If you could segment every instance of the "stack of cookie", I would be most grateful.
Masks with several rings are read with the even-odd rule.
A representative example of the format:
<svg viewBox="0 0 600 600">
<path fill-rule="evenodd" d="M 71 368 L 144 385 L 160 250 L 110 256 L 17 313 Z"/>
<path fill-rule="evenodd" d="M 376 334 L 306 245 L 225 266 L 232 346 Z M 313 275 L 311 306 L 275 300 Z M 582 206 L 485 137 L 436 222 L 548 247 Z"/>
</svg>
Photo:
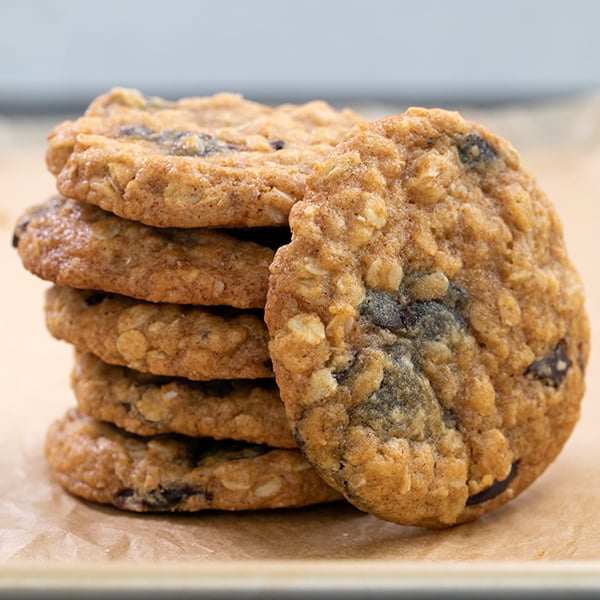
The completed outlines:
<svg viewBox="0 0 600 600">
<path fill-rule="evenodd" d="M 71 378 L 77 405 L 49 429 L 46 448 L 48 460 L 60 484 L 81 497 L 136 511 L 191 511 L 209 508 L 232 510 L 298 506 L 333 500 L 342 497 L 315 473 L 296 446 L 273 375 L 264 316 L 269 270 L 275 249 L 290 239 L 287 217 L 292 204 L 302 198 L 313 163 L 324 158 L 347 130 L 362 119 L 352 111 L 337 111 L 323 102 L 269 107 L 229 94 L 171 102 L 145 97 L 135 91 L 118 89 L 96 99 L 81 118 L 58 125 L 50 135 L 47 161 L 61 195 L 30 208 L 15 227 L 15 244 L 25 268 L 54 285 L 47 291 L 45 309 L 47 327 L 52 335 L 73 345 L 76 358 Z"/>
<path fill-rule="evenodd" d="M 321 102 L 271 108 L 228 94 L 169 103 L 122 89 L 95 100 L 82 118 L 59 125 L 51 135 L 47 161 L 62 195 L 30 210 L 16 228 L 15 241 L 25 267 L 55 284 L 47 293 L 46 314 L 49 331 L 77 349 L 72 381 L 78 406 L 49 430 L 46 453 L 60 483 L 79 496 L 133 510 L 247 509 L 305 505 L 344 497 L 363 511 L 400 524 L 440 528 L 477 518 L 519 495 L 548 467 L 562 449 L 579 417 L 590 336 L 581 281 L 566 252 L 560 222 L 550 202 L 508 142 L 452 111 L 416 108 L 369 124 L 350 111 L 337 111 Z"/>
</svg>

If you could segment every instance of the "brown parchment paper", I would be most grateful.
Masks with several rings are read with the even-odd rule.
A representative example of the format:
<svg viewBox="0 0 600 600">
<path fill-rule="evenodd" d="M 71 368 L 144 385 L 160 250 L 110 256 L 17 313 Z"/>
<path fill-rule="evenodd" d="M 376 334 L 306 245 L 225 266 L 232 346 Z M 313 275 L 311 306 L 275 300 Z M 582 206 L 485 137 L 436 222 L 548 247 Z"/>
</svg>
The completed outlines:
<svg viewBox="0 0 600 600">
<path fill-rule="evenodd" d="M 547 104 L 508 107 L 498 111 L 464 109 L 463 114 L 475 118 L 511 140 L 554 203 L 562 219 L 569 251 L 584 280 L 593 333 L 592 352 L 580 422 L 560 456 L 541 478 L 512 503 L 474 523 L 442 531 L 402 527 L 375 519 L 342 502 L 313 508 L 242 513 L 205 512 L 192 515 L 137 515 L 83 502 L 66 494 L 53 482 L 43 456 L 43 441 L 48 424 L 75 403 L 68 382 L 72 362 L 71 347 L 50 337 L 45 328 L 42 309 L 43 292 L 48 285 L 25 271 L 10 244 L 15 218 L 28 206 L 44 199 L 54 192 L 54 181 L 44 168 L 45 136 L 56 121 L 0 119 L 0 228 L 4 241 L 0 243 L 1 291 L 0 355 L 2 411 L 0 419 L 0 589 L 60 581 L 82 586 L 103 586 L 109 582 L 133 590 L 168 578 L 189 586 L 246 584 L 267 587 L 275 582 L 285 585 L 344 585 L 359 581 L 398 587 L 469 582 L 486 573 L 494 583 L 531 576 L 539 584 L 600 585 L 600 368 L 596 344 L 600 315 L 600 96 L 591 95 Z M 378 106 L 354 107 L 374 118 L 399 112 L 406 107 Z"/>
</svg>

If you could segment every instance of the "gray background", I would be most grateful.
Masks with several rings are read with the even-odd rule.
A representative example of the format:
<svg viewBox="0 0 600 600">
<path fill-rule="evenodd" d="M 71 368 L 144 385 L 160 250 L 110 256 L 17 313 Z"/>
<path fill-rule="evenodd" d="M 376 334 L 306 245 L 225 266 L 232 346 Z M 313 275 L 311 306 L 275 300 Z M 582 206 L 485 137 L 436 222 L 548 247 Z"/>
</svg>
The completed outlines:
<svg viewBox="0 0 600 600">
<path fill-rule="evenodd" d="M 467 0 L 394 1 L 390 0 L 159 0 L 108 0 L 91 2 L 71 0 L 0 1 L 0 112 L 7 113 L 81 109 L 92 97 L 114 86 L 136 87 L 148 94 L 169 97 L 235 91 L 260 101 L 300 101 L 318 96 L 334 103 L 366 100 L 432 104 L 462 102 L 486 104 L 569 94 L 600 88 L 600 0 L 505 0 L 498 2 Z"/>
</svg>

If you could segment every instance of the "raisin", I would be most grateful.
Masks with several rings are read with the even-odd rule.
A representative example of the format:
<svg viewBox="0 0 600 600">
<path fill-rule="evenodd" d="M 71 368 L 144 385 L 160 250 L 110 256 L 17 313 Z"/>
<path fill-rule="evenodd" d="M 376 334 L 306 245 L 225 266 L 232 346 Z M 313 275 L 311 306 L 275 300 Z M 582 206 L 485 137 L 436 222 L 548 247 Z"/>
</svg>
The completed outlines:
<svg viewBox="0 0 600 600">
<path fill-rule="evenodd" d="M 157 132 L 145 126 L 133 125 L 121 126 L 119 135 L 144 139 L 157 144 L 165 149 L 169 155 L 184 156 L 205 157 L 214 154 L 236 150 L 235 146 L 208 134 L 192 132 L 183 130 L 165 130 Z"/>
<path fill-rule="evenodd" d="M 366 297 L 361 307 L 361 312 L 371 320 L 376 325 L 390 330 L 396 332 L 407 329 L 411 324 L 406 320 L 410 317 L 404 307 L 400 305 L 398 297 L 394 292 L 388 292 L 378 291 L 367 289 Z"/>
<path fill-rule="evenodd" d="M 128 125 L 120 127 L 119 135 L 123 136 L 127 136 L 151 139 L 154 135 L 154 131 L 147 127 L 136 125 Z"/>
<path fill-rule="evenodd" d="M 42 217 L 53 210 L 58 205 L 56 200 L 48 204 L 40 207 L 34 212 L 23 218 L 20 222 L 16 224 L 13 234 L 12 241 L 12 247 L 17 248 L 20 240 L 27 228 L 29 224 L 34 217 Z"/>
<path fill-rule="evenodd" d="M 131 488 L 123 489 L 113 496 L 113 502 L 117 507 L 121 508 L 133 505 L 142 507 L 148 510 L 165 511 L 173 508 L 186 499 L 192 496 L 203 496 L 209 502 L 212 498 L 212 493 L 206 489 L 194 487 L 187 484 L 171 484 L 165 487 L 160 486 L 157 488 L 148 492 L 140 493 Z"/>
<path fill-rule="evenodd" d="M 465 322 L 459 311 L 454 305 L 458 303 L 451 297 L 437 301 L 416 301 L 403 306 L 395 293 L 367 290 L 366 298 L 361 307 L 361 313 L 370 319 L 375 325 L 388 329 L 394 333 L 408 335 L 412 337 L 436 340 L 447 337 L 458 327 L 465 328 Z M 457 289 L 452 287 L 453 292 Z"/>
<path fill-rule="evenodd" d="M 236 148 L 224 141 L 207 134 L 189 132 L 187 131 L 161 131 L 155 141 L 168 149 L 169 154 L 179 156 L 186 156 L 205 157 L 214 154 L 235 150 Z"/>
<path fill-rule="evenodd" d="M 135 491 L 131 488 L 125 488 L 114 494 L 112 498 L 113 502 L 117 507 L 121 508 L 125 507 L 128 503 L 129 499 L 134 498 L 136 495 Z"/>
<path fill-rule="evenodd" d="M 517 474 L 519 462 L 517 459 L 512 465 L 508 476 L 502 480 L 495 480 L 493 484 L 489 487 L 476 494 L 469 496 L 466 502 L 466 506 L 469 506 L 481 503 L 489 500 L 499 495 L 506 490 Z"/>
<path fill-rule="evenodd" d="M 557 345 L 548 355 L 541 359 L 532 363 L 526 370 L 525 374 L 528 378 L 541 381 L 545 385 L 558 388 L 565 377 L 572 363 L 566 353 L 566 349 L 564 341 L 560 341 Z"/>
<path fill-rule="evenodd" d="M 486 165 L 498 158 L 498 154 L 492 145 L 488 142 L 478 133 L 474 132 L 463 137 L 459 144 L 458 149 L 460 159 L 463 164 L 470 168 L 476 168 L 482 165 Z"/>
<path fill-rule="evenodd" d="M 204 496 L 209 502 L 213 494 L 203 488 L 198 488 L 185 484 L 171 484 L 165 487 L 160 487 L 148 494 L 144 494 L 143 503 L 146 508 L 153 510 L 167 510 L 175 506 L 191 496 Z"/>
<path fill-rule="evenodd" d="M 275 151 L 280 150 L 286 147 L 286 145 L 287 145 L 285 141 L 280 139 L 278 139 L 270 141 L 270 145 Z"/>
<path fill-rule="evenodd" d="M 463 314 L 467 306 L 467 296 L 460 288 L 450 283 L 445 293 L 435 300 L 414 300 L 411 296 L 411 291 L 422 273 L 406 274 L 399 292 L 376 291 L 367 288 L 365 298 L 360 308 L 362 318 L 371 322 L 365 324 L 369 330 L 374 326 L 386 329 L 395 334 L 395 340 L 381 348 L 388 358 L 380 387 L 365 400 L 355 407 L 351 417 L 353 421 L 371 426 L 387 436 L 400 437 L 416 440 L 436 440 L 447 429 L 456 429 L 456 417 L 441 405 L 422 365 L 424 346 L 431 342 L 437 342 L 453 350 L 457 342 L 467 334 L 467 323 Z M 360 350 L 348 366 L 335 375 L 339 384 L 351 385 L 353 373 L 363 371 L 362 356 Z"/>
<path fill-rule="evenodd" d="M 405 321 L 409 323 L 414 335 L 418 336 L 419 340 L 436 340 L 449 341 L 452 337 L 455 330 L 464 328 L 465 323 L 456 311 L 437 301 L 421 301 L 410 304 L 406 309 Z"/>
<path fill-rule="evenodd" d="M 409 359 L 408 353 L 396 347 L 389 350 L 390 355 L 394 355 L 393 366 L 385 371 L 380 387 L 364 402 L 359 404 L 349 413 L 352 422 L 372 427 L 389 438 L 400 437 L 417 441 L 432 440 L 438 438 L 444 427 L 454 427 L 450 414 L 444 411 L 438 402 L 434 392 L 426 377 L 414 362 Z"/>
</svg>

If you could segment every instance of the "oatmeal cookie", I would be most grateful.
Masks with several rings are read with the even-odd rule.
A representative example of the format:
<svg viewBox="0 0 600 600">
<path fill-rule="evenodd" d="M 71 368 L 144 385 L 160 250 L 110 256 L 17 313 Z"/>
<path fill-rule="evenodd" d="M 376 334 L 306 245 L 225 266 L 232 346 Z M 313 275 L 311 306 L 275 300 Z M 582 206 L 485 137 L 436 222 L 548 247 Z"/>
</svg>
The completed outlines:
<svg viewBox="0 0 600 600">
<path fill-rule="evenodd" d="M 115 89 L 95 99 L 79 119 L 58 124 L 48 137 L 47 166 L 56 177 L 58 190 L 66 196 L 92 203 L 123 217 L 159 227 L 235 227 L 278 226 L 286 223 L 290 207 L 304 195 L 306 179 L 315 161 L 323 158 L 351 126 L 363 119 L 350 110 L 336 110 L 321 100 L 301 105 L 286 104 L 276 107 L 255 103 L 235 94 L 220 94 L 210 97 L 186 98 L 175 101 L 146 97 L 136 90 Z"/>
<path fill-rule="evenodd" d="M 359 508 L 399 524 L 441 527 L 471 520 L 507 502 L 529 486 L 557 456 L 578 420 L 589 350 L 589 329 L 581 281 L 566 252 L 561 223 L 552 205 L 508 142 L 454 112 L 414 108 L 401 115 L 357 126 L 319 167 L 308 185 L 307 197 L 293 207 L 290 217 L 292 243 L 276 251 L 264 315 L 271 335 L 270 351 L 278 385 L 299 446 L 319 473 Z"/>
<path fill-rule="evenodd" d="M 232 439 L 282 448 L 296 447 L 279 393 L 273 378 L 261 380 L 231 380 L 193 381 L 181 378 L 168 378 L 149 374 L 106 363 L 90 352 L 76 353 L 71 379 L 79 410 L 96 419 L 110 422 L 131 433 L 149 435 L 176 433 L 194 437 L 204 436 L 219 439 Z"/>
<path fill-rule="evenodd" d="M 196 380 L 262 378 L 273 376 L 268 350 L 268 333 L 261 314 L 222 307 L 209 308 L 186 305 L 148 303 L 123 296 L 101 292 L 81 290 L 56 285 L 46 290 L 45 313 L 48 330 L 54 337 L 67 341 L 80 350 L 88 350 L 107 362 L 158 375 L 181 377 Z"/>
<path fill-rule="evenodd" d="M 268 268 L 273 256 L 272 241 L 286 238 L 281 232 L 258 231 L 253 234 L 255 241 L 248 239 L 251 235 L 246 229 L 237 233 L 232 230 L 154 228 L 118 217 L 95 206 L 70 199 L 54 198 L 42 204 L 30 207 L 16 225 L 13 242 L 25 267 L 35 275 L 63 286 L 106 291 L 155 302 L 207 305 L 224 305 L 242 308 L 264 308 L 268 279 Z"/>
<path fill-rule="evenodd" d="M 73 494 L 87 500 L 113 505 L 121 509 L 138 512 L 197 511 L 206 509 L 233 510 L 247 510 L 303 506 L 337 500 L 342 496 L 321 480 L 297 449 L 274 449 L 267 446 L 234 441 L 169 435 L 144 438 L 126 433 L 110 424 L 100 422 L 71 409 L 63 418 L 55 421 L 48 431 L 46 441 L 46 455 L 54 475 L 61 486 Z"/>
</svg>

